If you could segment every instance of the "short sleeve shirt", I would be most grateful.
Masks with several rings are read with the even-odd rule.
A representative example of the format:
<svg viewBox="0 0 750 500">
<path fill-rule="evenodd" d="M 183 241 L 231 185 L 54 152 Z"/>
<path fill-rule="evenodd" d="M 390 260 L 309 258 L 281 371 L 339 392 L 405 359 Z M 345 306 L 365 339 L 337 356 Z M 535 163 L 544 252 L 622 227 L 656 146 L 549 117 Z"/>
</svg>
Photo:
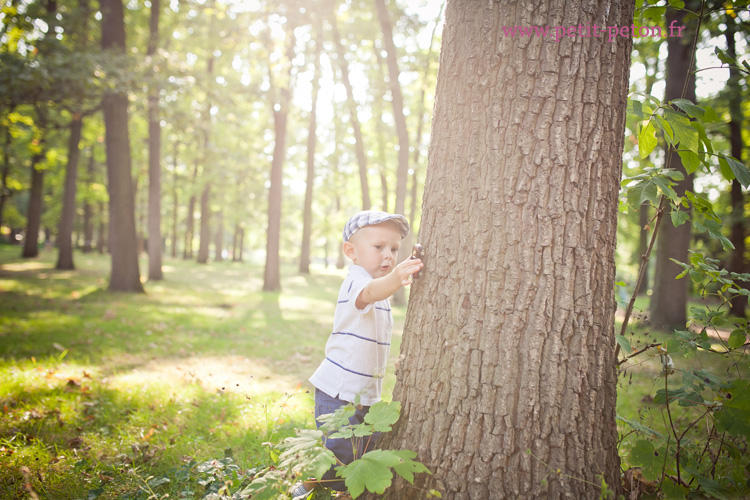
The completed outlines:
<svg viewBox="0 0 750 500">
<path fill-rule="evenodd" d="M 309 380 L 317 388 L 331 396 L 353 403 L 358 395 L 360 404 L 368 406 L 380 401 L 384 376 L 390 348 L 393 322 L 390 304 L 388 299 L 369 304 L 362 310 L 356 308 L 356 299 L 368 283 L 374 279 L 362 266 L 352 265 L 341 287 L 335 309 L 333 330 L 326 344 L 324 359 Z"/>
</svg>

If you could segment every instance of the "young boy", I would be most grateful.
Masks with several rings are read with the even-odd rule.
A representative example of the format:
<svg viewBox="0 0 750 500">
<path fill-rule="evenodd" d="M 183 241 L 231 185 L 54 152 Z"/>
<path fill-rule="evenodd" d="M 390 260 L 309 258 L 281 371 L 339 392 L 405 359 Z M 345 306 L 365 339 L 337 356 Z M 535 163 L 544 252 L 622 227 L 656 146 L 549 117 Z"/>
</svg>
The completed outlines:
<svg viewBox="0 0 750 500">
<path fill-rule="evenodd" d="M 370 407 L 381 399 L 382 383 L 389 352 L 393 321 L 388 298 L 398 289 L 411 283 L 411 276 L 424 267 L 420 259 L 407 259 L 397 265 L 396 260 L 402 239 L 409 233 L 409 224 L 402 215 L 376 211 L 363 211 L 352 216 L 343 230 L 343 251 L 353 262 L 340 290 L 334 316 L 333 331 L 326 344 L 324 360 L 309 380 L 315 387 L 315 418 L 318 426 L 318 416 L 330 413 L 360 398 L 355 414 L 350 420 L 352 424 L 362 423 Z M 362 444 L 355 454 L 351 439 L 324 439 L 324 445 L 333 452 L 341 463 L 348 464 L 372 448 L 372 443 L 366 450 Z M 304 500 L 315 486 L 315 481 L 296 484 L 291 493 L 294 500 Z M 336 477 L 333 467 L 323 477 L 324 485 L 336 490 L 344 490 L 344 481 L 330 481 Z"/>
</svg>

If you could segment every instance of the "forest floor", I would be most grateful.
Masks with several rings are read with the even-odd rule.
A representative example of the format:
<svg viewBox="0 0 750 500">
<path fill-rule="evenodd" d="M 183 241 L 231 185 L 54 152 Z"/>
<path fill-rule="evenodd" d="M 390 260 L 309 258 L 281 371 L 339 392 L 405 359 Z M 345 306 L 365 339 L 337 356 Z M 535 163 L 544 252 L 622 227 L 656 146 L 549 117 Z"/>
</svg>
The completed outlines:
<svg viewBox="0 0 750 500">
<path fill-rule="evenodd" d="M 321 359 L 333 316 L 336 295 L 345 271 L 313 266 L 313 274 L 301 275 L 292 266 L 282 269 L 282 292 L 261 292 L 263 266 L 232 262 L 215 262 L 204 265 L 178 259 L 164 260 L 165 280 L 145 283 L 146 294 L 107 293 L 109 256 L 75 252 L 76 271 L 55 271 L 56 251 L 44 250 L 37 259 L 20 259 L 20 247 L 0 246 L 0 499 L 33 498 L 32 491 L 42 499 L 92 499 L 201 498 L 227 480 L 234 465 L 242 472 L 268 464 L 273 453 L 269 445 L 294 434 L 294 428 L 313 427 L 312 398 L 306 381 Z M 648 353 L 624 365 L 625 371 L 618 383 L 618 414 L 629 419 L 644 418 L 659 426 L 658 410 L 644 417 L 643 406 L 663 381 L 659 356 Z M 384 395 L 389 399 L 395 382 L 393 364 L 398 356 L 405 310 L 394 306 L 394 337 Z M 634 348 L 667 338 L 663 332 L 651 332 L 637 310 L 629 337 Z M 675 355 L 674 364 L 697 363 Z M 144 258 L 140 270 L 148 269 Z M 708 367 L 721 371 L 727 366 Z"/>
</svg>

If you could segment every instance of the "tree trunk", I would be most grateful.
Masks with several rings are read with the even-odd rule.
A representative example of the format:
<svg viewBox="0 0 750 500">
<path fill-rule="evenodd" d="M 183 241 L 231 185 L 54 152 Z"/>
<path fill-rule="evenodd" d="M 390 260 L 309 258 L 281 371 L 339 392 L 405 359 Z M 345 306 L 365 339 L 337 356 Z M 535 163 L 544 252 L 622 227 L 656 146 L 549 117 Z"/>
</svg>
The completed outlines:
<svg viewBox="0 0 750 500">
<path fill-rule="evenodd" d="M 357 105 L 354 99 L 353 91 L 349 75 L 348 65 L 346 61 L 344 49 L 338 29 L 338 25 L 335 12 L 331 12 L 330 21 L 332 29 L 332 34 L 337 51 L 337 58 L 342 75 L 342 82 L 346 89 L 348 102 L 350 111 L 351 123 L 355 137 L 355 150 L 359 166 L 360 182 L 362 193 L 362 210 L 369 210 L 371 205 L 367 172 L 368 170 L 363 137 L 357 113 Z"/>
<path fill-rule="evenodd" d="M 730 240 L 735 247 L 731 254 L 729 265 L 729 270 L 738 273 L 746 273 L 748 268 L 745 256 L 746 246 L 745 242 L 747 230 L 744 210 L 745 200 L 741 185 L 736 179 L 732 181 L 730 194 L 732 207 Z M 742 136 L 742 123 L 743 119 L 742 108 L 742 92 L 740 84 L 741 75 L 735 66 L 730 66 L 730 75 L 728 84 L 730 117 L 729 128 L 730 132 L 729 137 L 731 148 L 731 155 L 742 162 L 743 141 Z M 725 34 L 728 55 L 734 59 L 737 57 L 735 40 L 736 22 L 730 15 L 726 15 L 725 20 L 727 27 Z M 732 313 L 741 318 L 746 317 L 747 305 L 747 298 L 742 295 L 738 295 L 731 300 Z M 742 282 L 736 284 L 748 288 L 748 283 Z"/>
<path fill-rule="evenodd" d="M 26 232 L 22 254 L 22 258 L 34 258 L 38 256 L 39 234 L 43 200 L 43 183 L 45 174 L 44 170 L 40 170 L 36 167 L 44 157 L 44 153 L 37 153 L 32 156 L 31 165 L 31 180 L 30 191 L 27 214 L 27 223 Z"/>
<path fill-rule="evenodd" d="M 84 238 L 83 253 L 89 253 L 92 251 L 94 242 L 94 232 L 93 207 L 87 196 L 84 202 L 83 212 L 84 217 L 83 226 Z M 90 187 L 94 177 L 94 169 L 95 161 L 92 147 L 88 162 L 86 172 L 85 185 L 86 183 L 87 190 L 90 194 Z"/>
<path fill-rule="evenodd" d="M 399 81 L 399 72 L 397 60 L 398 56 L 393 40 L 391 21 L 384 0 L 375 0 L 378 15 L 383 33 L 383 38 L 386 50 L 386 59 L 388 70 L 393 109 L 399 143 L 395 209 L 395 213 L 403 214 L 405 209 L 406 189 L 408 173 L 409 147 L 409 141 L 405 118 L 403 111 L 403 98 Z M 412 250 L 407 249 L 407 254 Z"/>
<path fill-rule="evenodd" d="M 240 227 L 239 248 L 239 256 L 238 261 L 241 262 L 243 261 L 243 257 L 244 239 L 245 230 L 244 227 Z"/>
<path fill-rule="evenodd" d="M 215 256 L 214 261 L 219 262 L 223 261 L 223 241 L 224 237 L 223 224 L 224 226 L 223 217 L 223 209 L 220 209 L 217 215 L 216 219 L 215 242 Z"/>
<path fill-rule="evenodd" d="M 235 224 L 233 233 L 232 250 L 232 262 L 238 262 L 238 251 L 237 247 L 239 239 L 239 234 L 240 228 L 239 224 Z"/>
<path fill-rule="evenodd" d="M 191 194 L 189 201 L 187 214 L 186 217 L 186 225 L 185 242 L 183 254 L 183 259 L 188 259 L 192 258 L 193 254 L 194 227 L 195 223 L 195 205 L 196 199 L 195 194 Z M 192 189 L 195 189 L 195 186 L 198 173 L 198 164 L 196 162 L 193 173 L 193 184 Z"/>
<path fill-rule="evenodd" d="M 105 215 L 105 205 L 103 202 L 99 202 L 98 206 L 99 210 L 99 218 L 98 233 L 96 247 L 99 254 L 103 254 L 106 248 L 107 236 L 106 231 L 107 225 Z"/>
<path fill-rule="evenodd" d="M 149 132 L 149 175 L 148 208 L 148 232 L 149 280 L 163 280 L 162 268 L 161 203 L 161 133 L 159 113 L 159 90 L 156 69 L 152 73 L 153 81 L 149 87 L 148 104 Z M 151 0 L 150 19 L 150 35 L 147 53 L 152 59 L 152 67 L 157 67 L 153 61 L 159 42 L 159 26 L 160 0 Z"/>
<path fill-rule="evenodd" d="M 634 1 L 606 0 L 593 6 L 556 0 L 510 9 L 495 2 L 468 0 L 447 3 L 420 233 L 426 253 L 424 274 L 413 286 L 406 319 L 394 400 L 402 401 L 402 417 L 394 432 L 385 436 L 382 448 L 412 449 L 434 474 L 419 476 L 417 487 L 439 489 L 444 499 L 599 498 L 602 479 L 617 493 L 620 473 L 615 419 L 616 381 L 614 326 L 615 249 L 631 40 L 624 37 L 613 44 L 601 38 L 576 37 L 557 44 L 541 38 L 504 38 L 501 26 L 542 25 L 564 16 L 584 25 L 631 26 Z M 398 481 L 386 498 L 422 498 L 424 492 Z"/>
<path fill-rule="evenodd" d="M 689 261 L 688 251 L 691 237 L 691 224 L 684 224 L 676 228 L 669 221 L 669 210 L 664 214 L 668 221 L 661 225 L 657 241 L 653 291 L 650 304 L 651 323 L 656 327 L 668 329 L 677 328 L 684 329 L 687 321 L 687 302 L 690 280 L 674 278 L 684 270 L 670 259 L 685 263 Z M 667 38 L 668 52 L 666 66 L 666 84 L 665 101 L 682 98 L 696 102 L 695 85 L 695 76 L 692 72 L 694 56 L 691 40 L 698 35 L 686 12 L 667 8 L 666 21 L 667 25 L 674 22 L 679 26 L 689 26 L 682 38 L 674 37 Z M 671 169 L 677 170 L 685 176 L 684 180 L 676 182 L 674 189 L 678 196 L 684 196 L 686 191 L 693 191 L 693 176 L 686 173 L 679 156 L 670 148 L 667 153 L 667 163 Z"/>
<path fill-rule="evenodd" d="M 2 239 L 3 214 L 6 201 L 10 196 L 11 192 L 7 187 L 7 180 L 10 170 L 10 154 L 12 138 L 9 126 L 5 128 L 5 138 L 3 148 L 3 161 L 2 180 L 0 184 L 0 239 Z"/>
<path fill-rule="evenodd" d="M 111 270 L 109 289 L 113 291 L 136 292 L 144 292 L 140 280 L 135 222 L 135 212 L 128 126 L 128 98 L 125 93 L 110 91 L 104 95 L 103 102 L 108 179 L 109 203 Z M 125 32 L 122 0 L 101 0 L 102 24 L 102 49 L 125 53 Z"/>
<path fill-rule="evenodd" d="M 396 125 L 399 146 L 398 153 L 398 162 L 394 213 L 404 214 L 408 173 L 409 147 L 409 141 L 405 118 L 403 111 L 403 100 L 399 80 L 399 72 L 397 60 L 398 56 L 393 40 L 391 21 L 384 0 L 374 0 L 383 35 L 384 44 L 386 49 L 386 55 L 394 118 Z M 401 245 L 398 257 L 399 262 L 405 259 L 410 255 L 412 249 L 413 235 L 410 234 Z M 404 289 L 400 288 L 393 296 L 393 302 L 398 305 L 404 305 L 406 302 Z"/>
<path fill-rule="evenodd" d="M 316 41 L 315 63 L 312 83 L 311 104 L 310 121 L 308 130 L 307 153 L 307 171 L 306 188 L 303 213 L 303 230 L 299 272 L 309 274 L 310 258 L 310 250 L 312 227 L 312 206 L 313 190 L 315 178 L 315 152 L 317 140 L 316 132 L 317 116 L 317 98 L 319 87 L 320 65 L 320 55 L 322 47 L 322 40 L 318 39 Z"/>
<path fill-rule="evenodd" d="M 177 186 L 178 186 L 178 175 L 177 170 L 178 164 L 177 160 L 178 148 L 178 142 L 175 142 L 174 146 L 173 161 L 173 174 L 172 197 L 173 204 L 172 209 L 171 254 L 172 258 L 177 258 L 177 237 L 178 215 L 179 202 Z"/>
<path fill-rule="evenodd" d="M 70 124 L 69 131 L 68 156 L 66 170 L 61 217 L 59 225 L 58 238 L 59 251 L 56 269 L 69 270 L 74 269 L 72 234 L 76 210 L 76 194 L 78 165 L 80 154 L 80 142 L 83 123 L 81 113 L 74 113 Z"/>
<path fill-rule="evenodd" d="M 291 98 L 292 61 L 294 57 L 294 48 L 295 42 L 294 27 L 288 19 L 286 56 L 289 63 L 286 81 L 277 89 L 278 97 L 273 108 L 275 140 L 270 179 L 270 185 L 268 197 L 268 220 L 266 256 L 263 291 L 277 291 L 281 290 L 280 281 L 280 238 L 282 203 L 282 192 L 283 164 L 285 159 L 286 149 L 287 122 Z M 270 72 L 271 81 L 274 77 Z"/>
<path fill-rule="evenodd" d="M 204 187 L 201 199 L 201 215 L 200 224 L 199 247 L 197 259 L 197 263 L 204 264 L 208 262 L 209 253 L 210 231 L 210 197 L 211 185 L 208 181 Z"/>
</svg>

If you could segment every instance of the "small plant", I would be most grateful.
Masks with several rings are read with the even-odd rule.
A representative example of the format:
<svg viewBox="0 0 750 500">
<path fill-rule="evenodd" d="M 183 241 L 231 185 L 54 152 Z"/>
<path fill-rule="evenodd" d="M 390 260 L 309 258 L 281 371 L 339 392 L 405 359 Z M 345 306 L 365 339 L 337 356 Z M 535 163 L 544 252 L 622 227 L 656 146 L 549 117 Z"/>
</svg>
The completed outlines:
<svg viewBox="0 0 750 500">
<path fill-rule="evenodd" d="M 394 472 L 412 485 L 416 473 L 431 473 L 422 463 L 415 461 L 416 453 L 409 450 L 374 450 L 367 452 L 349 464 L 341 464 L 331 451 L 325 448 L 322 443 L 323 437 L 351 439 L 354 447 L 373 439 L 376 434 L 391 431 L 400 414 L 400 402 L 379 402 L 372 406 L 361 424 L 352 425 L 348 419 L 356 413 L 354 405 L 350 404 L 319 418 L 322 423 L 320 430 L 298 429 L 295 437 L 287 438 L 270 451 L 275 463 L 257 475 L 247 488 L 242 491 L 242 495 L 249 495 L 254 499 L 270 499 L 286 492 L 298 480 L 312 478 L 319 481 L 332 466 L 336 466 L 336 473 L 344 482 L 353 499 L 357 499 L 365 490 L 375 493 L 383 493 L 392 483 Z M 439 496 L 439 492 L 429 491 L 430 495 Z M 325 492 L 314 498 L 325 498 Z"/>
</svg>

